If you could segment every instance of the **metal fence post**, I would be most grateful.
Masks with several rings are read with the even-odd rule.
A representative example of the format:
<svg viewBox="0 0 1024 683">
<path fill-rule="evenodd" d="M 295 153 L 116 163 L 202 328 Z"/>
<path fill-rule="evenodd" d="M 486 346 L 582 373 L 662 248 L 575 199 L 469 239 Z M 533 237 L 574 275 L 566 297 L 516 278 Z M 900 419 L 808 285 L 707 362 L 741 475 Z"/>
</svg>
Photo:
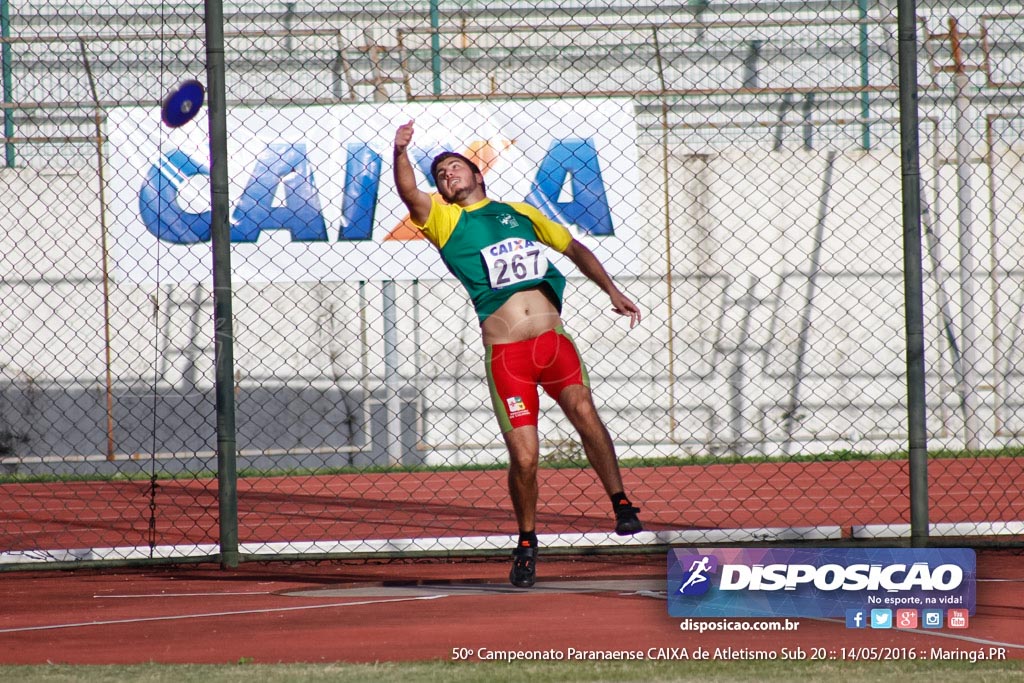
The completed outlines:
<svg viewBox="0 0 1024 683">
<path fill-rule="evenodd" d="M 9 0 L 0 0 L 0 34 L 5 41 L 2 46 L 2 68 L 3 102 L 8 105 L 13 102 L 13 75 L 11 45 L 6 40 L 10 38 L 10 15 Z M 10 109 L 5 108 L 3 115 L 4 137 L 10 139 L 13 135 L 13 126 L 12 113 Z M 15 164 L 15 158 L 14 145 L 9 142 L 5 142 L 5 163 L 8 168 L 13 168 Z"/>
<path fill-rule="evenodd" d="M 211 163 L 211 232 L 213 248 L 213 283 L 214 289 L 216 420 L 219 497 L 219 540 L 222 567 L 235 567 L 239 563 L 234 378 L 231 266 L 230 253 L 229 190 L 225 81 L 225 60 L 222 4 L 220 0 L 206 0 L 206 41 Z"/>
<path fill-rule="evenodd" d="M 911 546 L 918 547 L 926 545 L 928 536 L 927 450 L 924 337 L 922 251 L 917 74 L 916 19 L 916 0 L 900 0 L 898 6 L 899 90 L 901 150 L 903 247 L 908 409 L 908 439 L 910 479 Z"/>
</svg>

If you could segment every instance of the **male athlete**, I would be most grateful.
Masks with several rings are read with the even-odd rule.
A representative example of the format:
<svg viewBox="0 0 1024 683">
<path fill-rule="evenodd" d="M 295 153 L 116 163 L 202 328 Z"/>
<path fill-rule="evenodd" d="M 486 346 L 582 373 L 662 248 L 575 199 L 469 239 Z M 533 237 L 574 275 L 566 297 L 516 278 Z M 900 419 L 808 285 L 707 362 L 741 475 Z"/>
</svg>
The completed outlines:
<svg viewBox="0 0 1024 683">
<path fill-rule="evenodd" d="M 394 145 L 394 174 L 397 191 L 410 212 L 410 218 L 439 250 L 444 263 L 466 288 L 478 315 L 486 354 L 486 371 L 494 408 L 509 452 L 508 486 L 519 532 L 509 579 L 514 586 L 529 587 L 535 583 L 537 547 L 535 521 L 538 496 L 538 384 L 557 402 L 578 432 L 586 455 L 612 501 L 618 535 L 630 535 L 643 530 L 635 508 L 626 497 L 611 437 L 597 413 L 589 386 L 589 378 L 571 338 L 564 332 L 560 315 L 565 278 L 547 259 L 543 244 L 565 255 L 610 297 L 613 312 L 629 317 L 631 329 L 641 320 L 640 309 L 616 287 L 592 251 L 573 238 L 567 229 L 525 203 L 491 201 L 486 196 L 483 175 L 474 162 L 459 154 L 447 151 L 435 157 L 430 170 L 444 204 L 418 188 L 407 150 L 415 130 L 412 121 L 397 128 Z"/>
</svg>

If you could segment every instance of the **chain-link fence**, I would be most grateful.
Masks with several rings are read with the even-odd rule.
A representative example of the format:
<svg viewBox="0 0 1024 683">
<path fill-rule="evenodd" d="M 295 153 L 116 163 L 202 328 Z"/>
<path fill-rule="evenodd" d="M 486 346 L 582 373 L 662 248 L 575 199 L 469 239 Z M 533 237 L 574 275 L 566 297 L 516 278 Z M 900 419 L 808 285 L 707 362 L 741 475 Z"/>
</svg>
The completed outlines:
<svg viewBox="0 0 1024 683">
<path fill-rule="evenodd" d="M 4 166 L 0 171 L 0 319 L 0 564 L 215 556 L 235 513 L 242 556 L 491 551 L 506 547 L 515 527 L 504 486 L 506 453 L 489 398 L 479 326 L 470 301 L 403 207 L 392 181 L 392 143 L 397 125 L 416 120 L 412 155 L 421 189 L 432 190 L 429 161 L 441 149 L 466 153 L 483 168 L 489 197 L 534 204 L 591 249 L 645 315 L 635 330 L 609 311 L 608 297 L 561 256 L 550 256 L 569 277 L 563 320 L 575 338 L 647 531 L 625 541 L 611 535 L 606 503 L 574 431 L 551 399 L 542 394 L 540 533 L 548 546 L 868 539 L 899 543 L 911 525 L 905 280 L 898 14 L 896 0 L 778 2 L 697 0 L 667 6 L 608 2 L 223 2 L 224 88 L 208 81 L 207 3 L 2 0 Z M 1013 540 L 1024 534 L 1024 469 L 1019 458 L 1024 415 L 1024 269 L 1022 265 L 1024 17 L 1019 6 L 919 1 L 916 7 L 922 270 L 928 460 L 927 499 L 931 535 Z M 161 125 L 159 106 L 166 93 L 186 79 L 199 79 L 225 102 L 231 277 L 215 294 L 210 111 L 176 129 Z M 217 297 L 231 304 L 232 367 L 215 366 Z M 219 451 L 218 377 L 230 377 L 232 464 Z"/>
</svg>

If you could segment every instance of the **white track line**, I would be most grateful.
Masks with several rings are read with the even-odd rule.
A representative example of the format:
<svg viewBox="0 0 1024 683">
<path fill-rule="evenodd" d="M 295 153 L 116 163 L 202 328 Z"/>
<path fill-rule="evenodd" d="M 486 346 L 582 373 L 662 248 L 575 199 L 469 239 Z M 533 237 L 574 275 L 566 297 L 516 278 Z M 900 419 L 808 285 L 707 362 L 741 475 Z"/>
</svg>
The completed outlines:
<svg viewBox="0 0 1024 683">
<path fill-rule="evenodd" d="M 214 592 L 192 593 L 168 593 L 146 594 L 116 594 L 106 595 L 98 594 L 91 596 L 95 599 L 117 599 L 140 598 L 192 597 L 225 596 L 266 595 L 273 593 L 270 591 L 242 591 L 240 592 Z"/>
<path fill-rule="evenodd" d="M 261 614 L 368 605 L 404 602 L 419 600 L 431 600 L 448 597 L 442 594 L 428 596 L 335 603 L 277 608 L 258 609 L 165 616 L 86 622 L 58 624 L 0 629 L 0 634 L 50 630 L 81 627 L 115 625 L 161 621 L 207 618 L 253 614 Z"/>
<path fill-rule="evenodd" d="M 1024 521 L 1018 520 L 1009 521 L 983 522 L 957 522 L 935 523 L 929 524 L 928 533 L 930 537 L 947 537 L 1017 535 L 1024 534 Z M 909 538 L 912 532 L 911 524 L 870 524 L 868 525 L 853 525 L 851 529 L 852 539 Z"/>
<path fill-rule="evenodd" d="M 543 548 L 584 549 L 594 547 L 625 547 L 651 545 L 692 546 L 711 544 L 796 541 L 840 541 L 843 530 L 838 526 L 814 527 L 777 527 L 726 529 L 695 529 L 644 531 L 628 537 L 621 537 L 608 532 L 542 534 L 538 537 Z M 338 554 L 380 552 L 401 553 L 450 552 L 490 550 L 503 552 L 515 543 L 515 535 L 480 536 L 277 542 L 239 544 L 240 554 L 254 557 L 311 553 L 320 554 Z M 0 564 L 59 562 L 85 563 L 89 561 L 195 558 L 215 558 L 221 550 L 217 544 L 104 547 L 69 549 L 35 549 L 0 551 Z"/>
</svg>

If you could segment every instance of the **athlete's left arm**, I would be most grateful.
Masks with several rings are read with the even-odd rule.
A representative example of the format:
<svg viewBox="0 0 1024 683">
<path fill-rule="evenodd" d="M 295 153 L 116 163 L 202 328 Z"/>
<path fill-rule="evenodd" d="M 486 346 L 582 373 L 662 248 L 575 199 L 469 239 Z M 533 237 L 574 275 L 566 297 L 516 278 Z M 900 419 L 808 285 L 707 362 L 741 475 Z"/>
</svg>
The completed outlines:
<svg viewBox="0 0 1024 683">
<path fill-rule="evenodd" d="M 612 303 L 612 310 L 620 315 L 629 316 L 631 329 L 641 321 L 641 313 L 637 305 L 618 289 L 597 257 L 584 245 L 574 238 L 565 226 L 549 218 L 533 206 L 525 203 L 510 203 L 511 206 L 529 219 L 533 224 L 535 233 L 540 241 L 568 257 L 582 273 L 594 282 L 609 295 Z"/>
<path fill-rule="evenodd" d="M 584 275 L 597 284 L 610 297 L 613 311 L 620 315 L 629 316 L 631 329 L 641 321 L 641 312 L 636 304 L 618 289 L 603 266 L 591 250 L 577 240 L 573 239 L 562 253 L 570 259 Z"/>
</svg>

